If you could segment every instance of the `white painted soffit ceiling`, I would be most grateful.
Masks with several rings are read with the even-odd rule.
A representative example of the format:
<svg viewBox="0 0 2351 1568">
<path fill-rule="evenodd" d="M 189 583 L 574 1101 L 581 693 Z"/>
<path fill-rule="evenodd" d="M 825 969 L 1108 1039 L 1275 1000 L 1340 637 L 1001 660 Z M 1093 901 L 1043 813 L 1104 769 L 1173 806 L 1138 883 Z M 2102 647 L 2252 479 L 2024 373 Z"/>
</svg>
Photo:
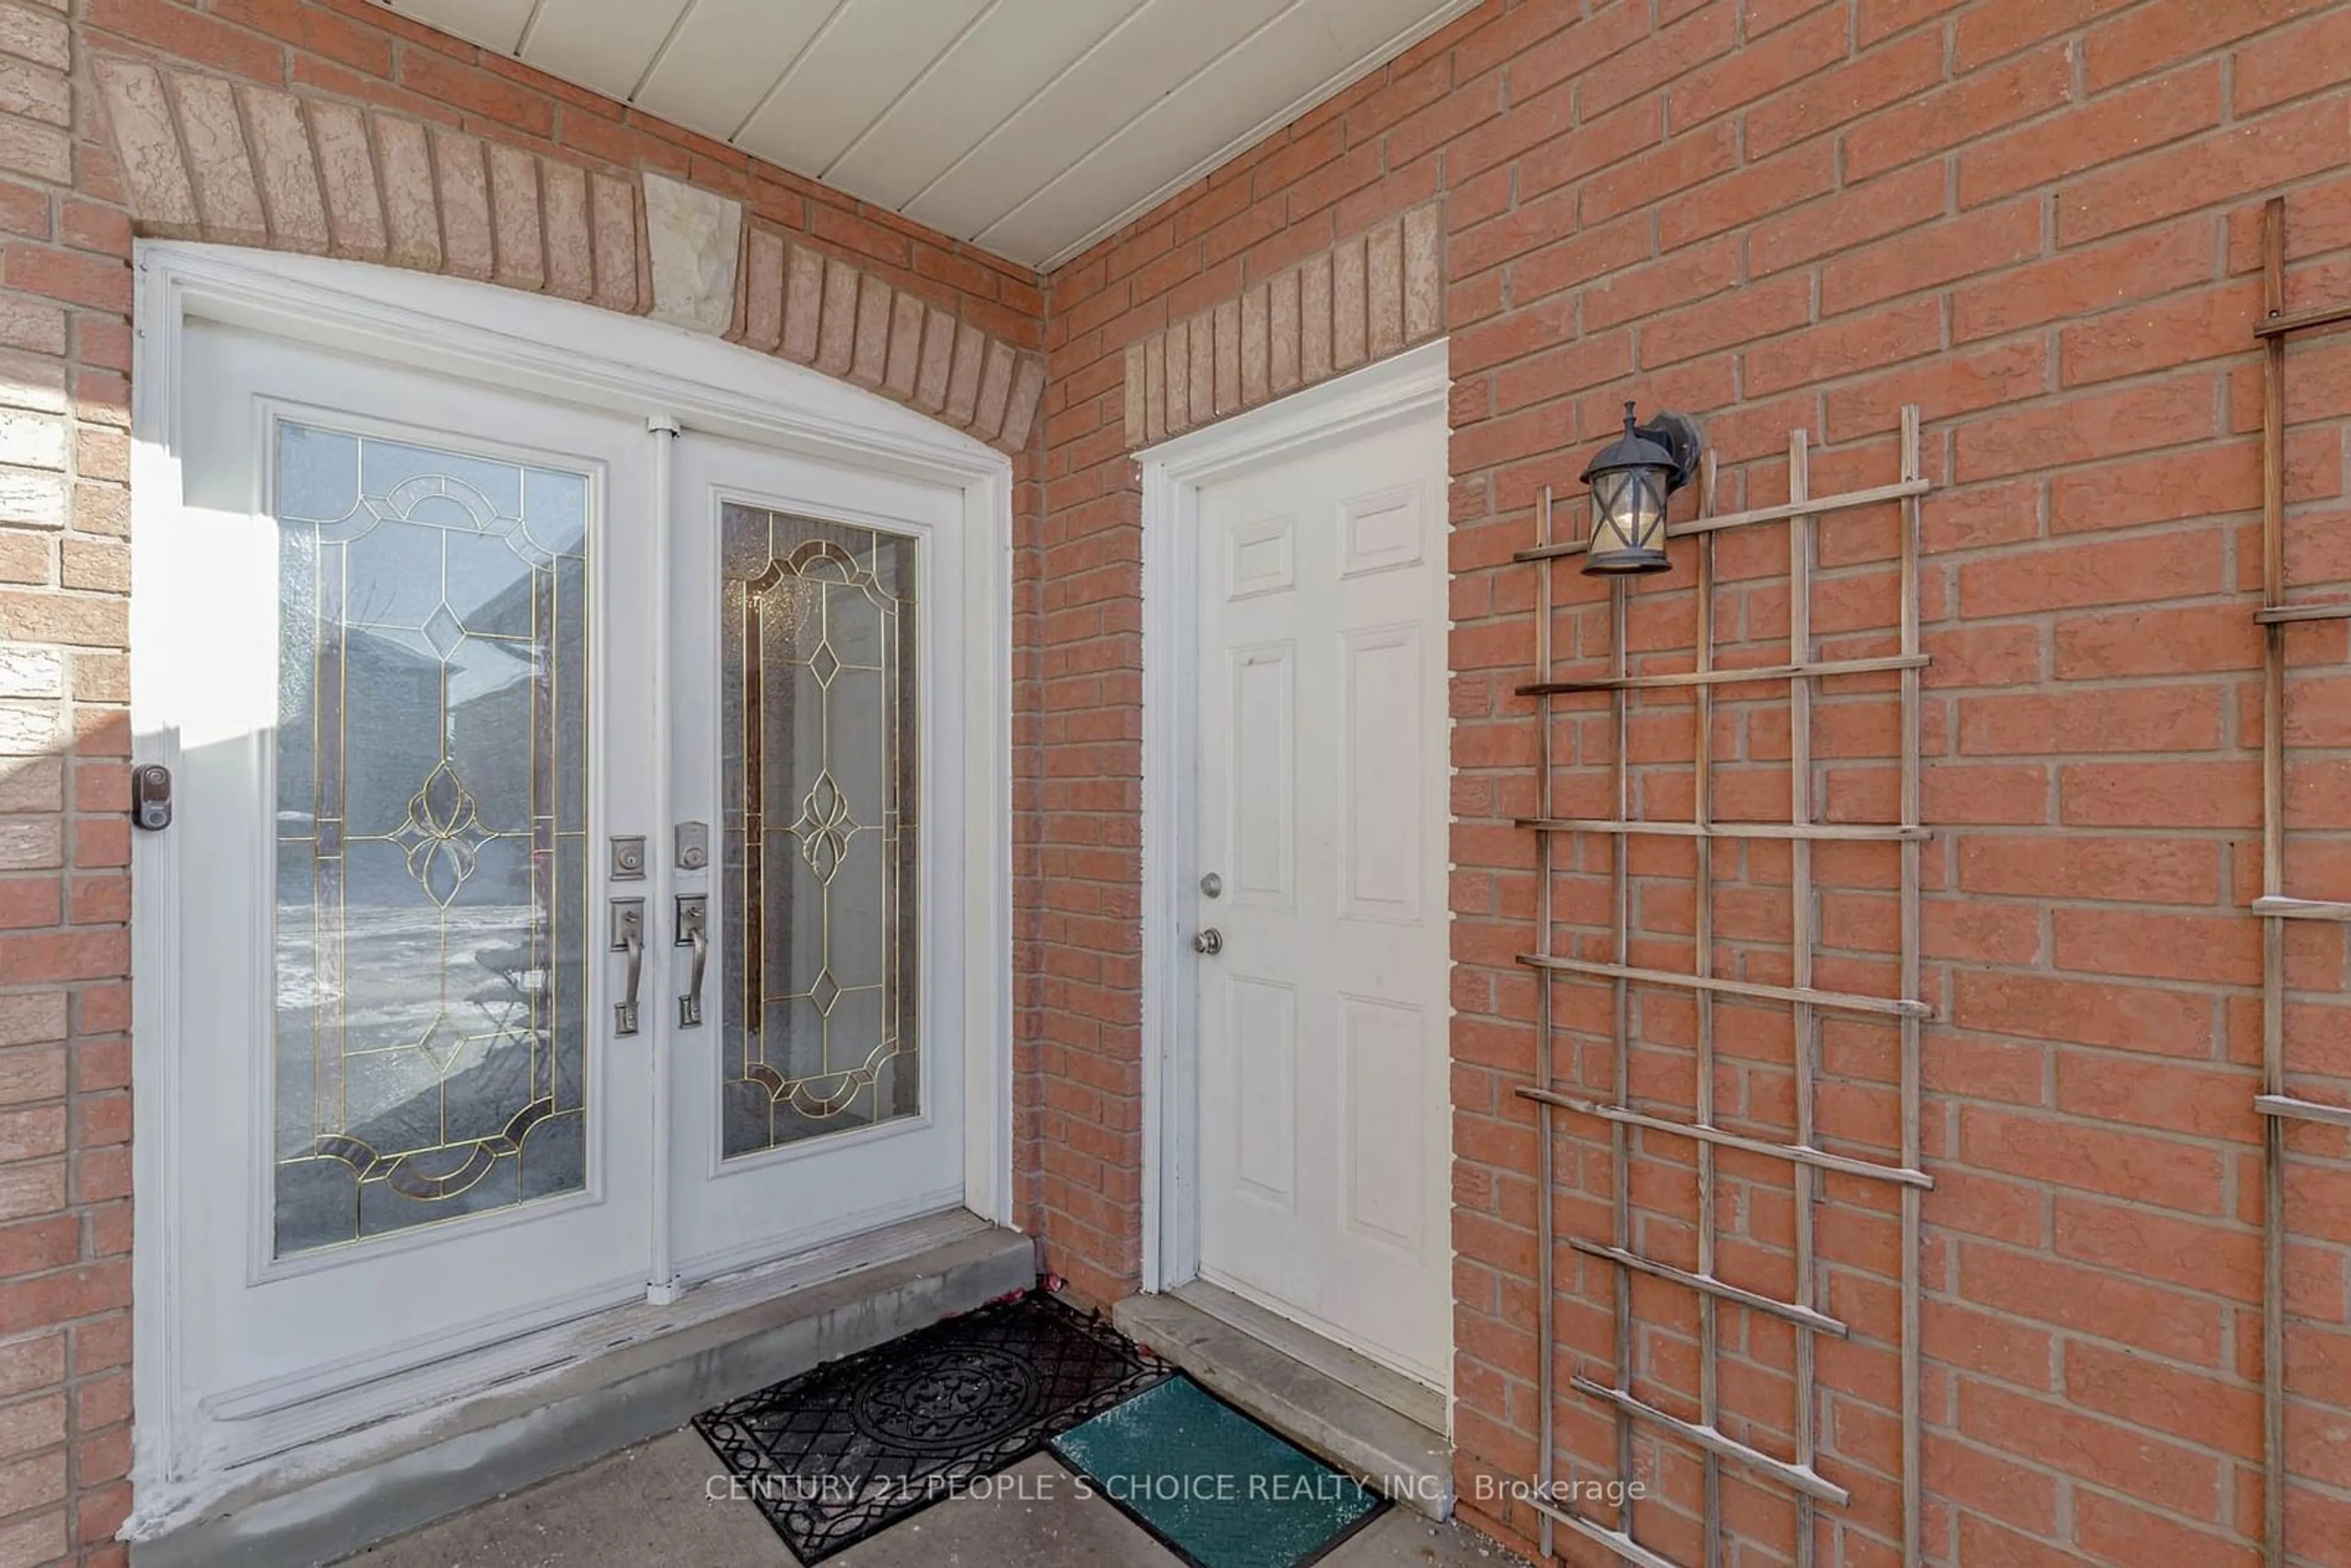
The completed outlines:
<svg viewBox="0 0 2351 1568">
<path fill-rule="evenodd" d="M 739 148 L 1016 262 L 1050 269 L 1472 6 L 1476 0 L 384 0 L 390 8 Z"/>
</svg>

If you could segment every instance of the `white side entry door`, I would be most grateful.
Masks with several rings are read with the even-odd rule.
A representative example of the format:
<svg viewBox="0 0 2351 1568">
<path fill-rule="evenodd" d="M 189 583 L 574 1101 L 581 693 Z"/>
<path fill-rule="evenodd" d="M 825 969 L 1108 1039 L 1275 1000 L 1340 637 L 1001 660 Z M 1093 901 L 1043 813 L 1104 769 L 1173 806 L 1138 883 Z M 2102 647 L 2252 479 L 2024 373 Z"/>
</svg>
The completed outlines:
<svg viewBox="0 0 2351 1568">
<path fill-rule="evenodd" d="M 1446 431 L 1441 406 L 1203 486 L 1198 496 L 1197 831 L 1197 1019 L 1201 1276 L 1442 1391 L 1450 1375 L 1447 866 L 1447 794 Z"/>
</svg>

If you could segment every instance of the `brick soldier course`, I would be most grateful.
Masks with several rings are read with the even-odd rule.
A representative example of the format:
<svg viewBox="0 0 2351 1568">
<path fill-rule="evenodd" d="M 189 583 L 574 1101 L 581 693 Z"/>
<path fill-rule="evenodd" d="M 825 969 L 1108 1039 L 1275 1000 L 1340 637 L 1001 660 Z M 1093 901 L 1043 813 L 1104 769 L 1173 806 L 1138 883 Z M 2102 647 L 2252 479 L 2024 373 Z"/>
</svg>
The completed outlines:
<svg viewBox="0 0 2351 1568">
<path fill-rule="evenodd" d="M 1534 1531 L 1489 1482 L 1534 1473 L 1531 539 L 1541 486 L 1567 494 L 1623 405 L 1677 406 L 1702 419 L 1721 465 L 1720 507 L 1785 499 L 1792 428 L 1810 432 L 1815 493 L 1894 477 L 1898 411 L 1922 407 L 1926 628 L 1926 1555 L 1938 1563 L 2234 1565 L 2259 1560 L 2259 211 L 2286 198 L 2289 307 L 2351 297 L 2351 4 L 2296 0 L 1491 0 L 1046 277 L 356 0 L 0 0 L 0 1566 L 120 1562 L 131 1450 L 127 643 L 131 259 L 134 234 L 260 244 L 479 278 L 652 316 L 819 369 L 968 430 L 1016 455 L 1016 1169 L 1022 1213 L 1079 1295 L 1102 1302 L 1140 1279 L 1138 448 L 1444 332 L 1451 350 L 1456 1440 L 1463 1511 L 1523 1548 Z M 2351 1563 L 2351 1169 L 2334 1142 L 2296 1134 L 2288 1516 L 2297 1562 Z M 1889 1199 L 1832 1179 L 1820 1211 L 1831 1303 L 1855 1326 L 1823 1348 L 1822 1463 L 1853 1489 L 1851 1511 L 1826 1510 L 1818 1561 L 1876 1568 L 1896 1540 Z M 2328 528 L 2341 520 L 2351 338 L 2313 337 L 2292 350 L 2287 444 L 2292 576 L 2340 588 L 2351 567 Z M 1884 994 L 1891 970 L 1890 851 L 1824 845 L 1816 865 L 1824 982 Z M 2345 826 L 2341 625 L 2298 629 L 2291 805 L 2298 828 Z M 1838 655 L 1876 653 L 1892 634 L 1889 512 L 1823 523 L 1813 624 Z M 1827 810 L 1888 820 L 1897 748 L 1889 687 L 1849 681 L 1815 709 Z M 1608 1367 L 1611 1279 L 1562 1251 L 1558 1419 L 1562 1476 L 1611 1464 L 1613 1438 L 1565 1374 Z M 1785 810 L 1786 706 L 1729 693 L 1713 733 L 1719 810 L 1768 820 Z M 1788 861 L 1753 845 L 1716 867 L 1719 933 L 1742 974 L 1782 981 Z M 1886 1031 L 1831 1025 L 1822 1038 L 1826 1135 L 1866 1151 L 1889 1146 Z M 1725 1009 L 1722 1103 L 1761 1128 L 1792 1126 L 1786 1026 L 1767 1010 Z M 1787 545 L 1725 541 L 1723 657 L 1785 655 Z M 1689 963 L 1693 865 L 1687 850 L 1635 850 L 1635 964 Z M 1792 1345 L 1760 1328 L 1726 1345 L 1723 1401 L 1742 1432 L 1784 1453 Z M 1761 1288 L 1785 1279 L 1791 1228 L 1784 1172 L 1737 1169 L 1725 1271 Z M 1648 814 L 1687 816 L 1689 704 L 1645 700 L 1626 756 Z M 1669 1288 L 1639 1294 L 1645 1387 L 1695 1392 L 1694 1313 Z M 1559 1223 L 1564 1235 L 1607 1228 L 1604 1138 L 1562 1119 Z M 1643 997 L 1633 1088 L 1671 1103 L 1687 1096 L 1688 1018 Z M 1636 1160 L 1634 1200 L 1657 1250 L 1687 1244 L 1687 1149 Z M 1669 668 L 1695 626 L 1688 560 L 1644 587 L 1635 655 Z M 1771 1490 L 1725 1470 L 1725 1528 L 1758 1562 L 1792 1553 L 1791 1519 Z M 1604 848 L 1562 845 L 1562 940 L 1606 930 Z M 1562 704 L 1562 804 L 1599 786 L 1614 761 L 1599 709 Z M 1689 1457 L 1642 1450 L 1661 1500 L 1642 1528 L 1687 1562 Z M 1563 657 L 1607 653 L 1605 601 L 1562 576 Z M 2324 998 L 2345 977 L 2339 927 L 2295 934 L 2294 982 Z M 1562 984 L 1562 1061 L 1605 1038 L 1604 993 Z M 725 233 L 723 268 L 673 237 L 690 223 Z"/>
</svg>

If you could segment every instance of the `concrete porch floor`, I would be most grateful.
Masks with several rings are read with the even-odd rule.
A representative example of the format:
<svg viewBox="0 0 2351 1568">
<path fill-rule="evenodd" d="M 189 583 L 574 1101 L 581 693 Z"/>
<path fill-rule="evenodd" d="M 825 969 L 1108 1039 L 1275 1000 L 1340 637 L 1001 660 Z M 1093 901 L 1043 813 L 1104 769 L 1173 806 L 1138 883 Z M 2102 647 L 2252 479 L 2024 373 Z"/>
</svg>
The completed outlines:
<svg viewBox="0 0 2351 1568">
<path fill-rule="evenodd" d="M 729 1495 L 728 1472 L 695 1432 L 683 1428 L 349 1558 L 350 1568 L 637 1568 L 648 1563 L 754 1568 L 792 1568 L 796 1561 L 751 1501 Z M 998 1477 L 993 1496 L 966 1496 L 929 1507 L 828 1561 L 826 1568 L 988 1568 L 1015 1563 L 1047 1568 L 1167 1568 L 1179 1561 L 1102 1497 L 1079 1498 L 1069 1472 L 1040 1453 Z M 1405 1509 L 1393 1508 L 1320 1561 L 1331 1568 L 1510 1568 L 1521 1560 L 1456 1524 L 1435 1524 Z"/>
</svg>

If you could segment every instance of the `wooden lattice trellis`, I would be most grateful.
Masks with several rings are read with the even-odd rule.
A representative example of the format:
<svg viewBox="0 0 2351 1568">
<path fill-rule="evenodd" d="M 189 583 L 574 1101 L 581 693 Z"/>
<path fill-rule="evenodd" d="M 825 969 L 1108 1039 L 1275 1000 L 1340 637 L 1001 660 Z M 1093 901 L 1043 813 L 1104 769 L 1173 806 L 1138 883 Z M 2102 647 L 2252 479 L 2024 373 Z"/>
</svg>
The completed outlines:
<svg viewBox="0 0 2351 1568">
<path fill-rule="evenodd" d="M 1582 555 L 1587 543 L 1555 538 L 1551 492 L 1542 493 L 1537 544 L 1514 558 L 1537 567 L 1535 678 L 1519 691 L 1535 699 L 1540 741 L 1536 816 L 1520 823 L 1537 834 L 1536 946 L 1519 960 L 1538 973 L 1536 1082 L 1517 1091 L 1537 1106 L 1539 1460 L 1533 1497 L 1546 1555 L 1557 1525 L 1642 1568 L 1677 1568 L 1636 1536 L 1631 1502 L 1607 1524 L 1558 1501 L 1555 1483 L 1554 1117 L 1563 1112 L 1608 1124 L 1614 1211 L 1611 1237 L 1570 1237 L 1573 1249 L 1614 1265 L 1614 1372 L 1607 1383 L 1578 1373 L 1569 1386 L 1605 1407 L 1614 1420 L 1618 1476 L 1633 1475 L 1635 1424 L 1647 1424 L 1701 1452 L 1706 1568 L 1722 1560 L 1720 1466 L 1729 1460 L 1795 1493 L 1798 1568 L 1811 1568 L 1816 1504 L 1845 1505 L 1849 1492 L 1818 1470 L 1816 1334 L 1845 1335 L 1848 1326 L 1822 1312 L 1813 1213 L 1822 1172 L 1895 1184 L 1901 1197 L 1901 1524 L 1905 1568 L 1920 1563 L 1919 1197 L 1933 1183 L 1921 1167 L 1920 1030 L 1932 1009 L 1919 998 L 1921 844 L 1920 719 L 1919 497 L 1925 494 L 1917 408 L 1901 413 L 1901 476 L 1896 484 L 1818 498 L 1810 496 L 1806 433 L 1791 433 L 1789 503 L 1713 516 L 1713 460 L 1707 459 L 1698 516 L 1668 534 L 1697 538 L 1696 668 L 1677 674 L 1634 674 L 1627 660 L 1628 591 L 1622 578 L 1610 584 L 1611 670 L 1604 678 L 1558 679 L 1553 650 L 1554 564 Z M 1899 675 L 1900 771 L 1898 821 L 1882 825 L 1817 821 L 1811 734 L 1813 687 L 1824 677 L 1891 672 Z M 1898 995 L 1888 998 L 1816 987 L 1813 846 L 1824 841 L 1895 844 L 1900 857 Z M 1899 644 L 1892 656 L 1819 660 L 1811 618 L 1817 518 L 1824 513 L 1898 503 Z M 1819 1018 L 1838 1012 L 1894 1019 L 1899 1026 L 1899 1164 L 1888 1165 L 1821 1148 L 1816 1122 Z M 1792 984 L 1771 985 L 1716 975 L 1713 841 L 1784 841 L 1792 860 Z M 1712 734 L 1717 687 L 1761 681 L 1789 685 L 1791 810 L 1785 824 L 1716 821 Z M 1743 1134 L 1716 1123 L 1716 998 L 1785 1003 L 1793 1014 L 1794 1137 L 1786 1143 Z M 1794 1184 L 1795 1300 L 1779 1300 L 1719 1277 L 1716 1151 L 1725 1148 L 1788 1162 Z M 1785 521 L 1790 535 L 1788 662 L 1777 666 L 1717 667 L 1715 539 L 1726 529 Z M 1720 1427 L 1719 1305 L 1726 1301 L 1793 1327 L 1796 1394 L 1792 1457 L 1783 1459 L 1732 1437 Z M 1649 833 L 1697 840 L 1693 973 L 1633 967 L 1626 840 Z M 1628 696 L 1637 691 L 1691 688 L 1697 711 L 1692 820 L 1635 820 L 1628 775 Z M 1696 1291 L 1698 1310 L 1698 1420 L 1682 1419 L 1636 1394 L 1631 1281 L 1635 1272 Z M 1636 986 L 1690 992 L 1697 1016 L 1695 1099 L 1687 1120 L 1636 1109 L 1629 1095 L 1630 991 Z M 1692 1141 L 1697 1163 L 1697 1268 L 1686 1270 L 1635 1249 L 1628 1166 L 1633 1135 Z M 1554 815 L 1554 698 L 1582 693 L 1607 694 L 1614 736 L 1614 814 L 1603 819 Z M 1605 962 L 1554 951 L 1553 842 L 1570 833 L 1612 838 L 1613 951 Z M 1604 1103 L 1562 1087 L 1555 1074 L 1554 977 L 1606 979 L 1614 988 L 1612 1098 Z"/>
<path fill-rule="evenodd" d="M 2285 892 L 2287 632 L 2294 625 L 2351 619 L 2351 601 L 2289 601 L 2285 569 L 2285 505 L 2286 342 L 2294 333 L 2351 322 L 2351 303 L 2288 312 L 2284 308 L 2284 200 L 2273 197 L 2263 211 L 2264 313 L 2254 332 L 2263 350 L 2262 602 L 2254 618 L 2263 633 L 2262 890 L 2251 907 L 2262 920 L 2263 1045 L 2261 1091 L 2253 1103 L 2263 1122 L 2263 1560 L 2269 1568 L 2285 1568 L 2287 1487 L 2285 1348 L 2287 1221 L 2285 1208 L 2286 1128 L 2289 1122 L 2351 1130 L 2351 1107 L 2305 1098 L 2289 1091 L 2286 1041 L 2286 921 L 2351 922 L 2351 902 L 2290 897 Z"/>
</svg>

